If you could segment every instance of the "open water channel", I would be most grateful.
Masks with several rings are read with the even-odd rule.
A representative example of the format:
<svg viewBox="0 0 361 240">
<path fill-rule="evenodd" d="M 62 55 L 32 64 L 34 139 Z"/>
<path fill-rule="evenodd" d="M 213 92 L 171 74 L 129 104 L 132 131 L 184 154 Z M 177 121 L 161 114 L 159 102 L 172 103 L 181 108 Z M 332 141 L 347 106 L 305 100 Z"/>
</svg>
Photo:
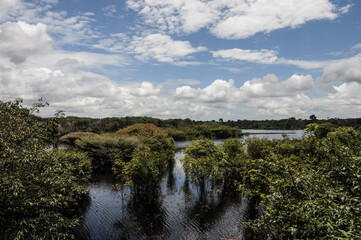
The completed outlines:
<svg viewBox="0 0 361 240">
<path fill-rule="evenodd" d="M 176 142 L 176 152 L 173 163 L 160 186 L 160 193 L 150 200 L 132 195 L 129 186 L 119 190 L 114 189 L 115 180 L 111 173 L 101 175 L 93 179 L 92 183 L 88 186 L 90 199 L 89 203 L 84 212 L 84 218 L 81 226 L 78 230 L 78 238 L 83 239 L 182 239 L 245 239 L 243 223 L 249 218 L 248 200 L 237 193 L 212 193 L 205 199 L 201 199 L 196 187 L 187 181 L 181 162 L 184 155 L 181 150 L 191 143 L 187 141 L 183 142 Z M 290 138 L 301 138 L 303 130 L 241 130 L 249 135 L 242 138 L 253 137 L 277 139 L 283 138 L 285 134 Z M 215 140 L 215 144 L 221 144 L 223 140 Z"/>
</svg>

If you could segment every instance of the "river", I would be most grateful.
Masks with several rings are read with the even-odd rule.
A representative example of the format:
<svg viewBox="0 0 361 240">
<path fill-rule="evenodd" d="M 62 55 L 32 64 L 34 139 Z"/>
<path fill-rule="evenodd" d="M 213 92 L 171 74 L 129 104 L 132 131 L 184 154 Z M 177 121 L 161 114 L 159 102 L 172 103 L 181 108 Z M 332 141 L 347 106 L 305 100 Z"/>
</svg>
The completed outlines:
<svg viewBox="0 0 361 240">
<path fill-rule="evenodd" d="M 184 156 L 181 150 L 190 144 L 189 140 L 182 142 L 176 142 L 176 152 L 173 166 L 170 167 L 168 172 L 160 186 L 160 193 L 150 200 L 137 197 L 132 195 L 129 186 L 119 190 L 114 189 L 114 178 L 111 173 L 101 175 L 94 179 L 92 183 L 88 186 L 90 199 L 89 203 L 84 212 L 84 218 L 81 226 L 78 230 L 78 237 L 84 239 L 223 239 L 243 239 L 244 228 L 243 223 L 248 217 L 248 200 L 236 193 L 232 194 L 213 193 L 201 201 L 197 188 L 187 181 L 180 161 Z M 301 138 L 303 131 L 299 130 L 241 130 L 249 135 L 242 138 L 255 137 L 277 139 L 283 138 L 285 134 L 290 138 Z M 215 144 L 221 144 L 223 140 L 215 140 Z"/>
</svg>

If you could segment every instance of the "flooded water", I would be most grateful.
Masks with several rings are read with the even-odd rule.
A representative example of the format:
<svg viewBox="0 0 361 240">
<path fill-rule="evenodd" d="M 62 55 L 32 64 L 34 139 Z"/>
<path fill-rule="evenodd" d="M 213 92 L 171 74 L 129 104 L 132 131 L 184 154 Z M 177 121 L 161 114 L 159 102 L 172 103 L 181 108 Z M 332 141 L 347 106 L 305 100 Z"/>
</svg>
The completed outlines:
<svg viewBox="0 0 361 240">
<path fill-rule="evenodd" d="M 160 186 L 159 194 L 149 199 L 132 194 L 129 186 L 119 190 L 114 189 L 114 178 L 111 173 L 98 176 L 89 187 L 90 201 L 85 213 L 82 225 L 78 230 L 78 238 L 83 239 L 223 239 L 244 239 L 244 222 L 248 217 L 248 200 L 233 192 L 213 192 L 205 198 L 201 197 L 196 187 L 187 181 L 181 162 L 184 155 L 181 150 L 190 144 L 189 140 L 184 142 L 176 142 L 176 152 L 173 163 Z M 253 136 L 275 138 L 283 138 L 282 134 L 287 134 L 291 138 L 297 138 L 302 136 L 302 131 L 278 131 L 267 134 L 267 131 L 246 130 L 251 133 L 248 137 Z M 218 145 L 223 140 L 215 140 Z"/>
<path fill-rule="evenodd" d="M 284 136 L 291 138 L 301 138 L 304 132 L 303 130 L 262 130 L 256 129 L 258 130 L 248 129 L 242 129 L 242 132 L 248 135 L 244 136 L 244 139 L 251 137 L 265 138 L 272 139 L 283 139 Z"/>
</svg>

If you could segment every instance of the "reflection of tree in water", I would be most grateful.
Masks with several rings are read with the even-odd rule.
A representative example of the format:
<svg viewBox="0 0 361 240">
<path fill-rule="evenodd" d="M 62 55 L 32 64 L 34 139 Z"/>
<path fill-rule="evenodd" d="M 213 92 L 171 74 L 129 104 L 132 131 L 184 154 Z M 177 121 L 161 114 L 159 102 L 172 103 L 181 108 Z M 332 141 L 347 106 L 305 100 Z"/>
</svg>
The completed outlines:
<svg viewBox="0 0 361 240">
<path fill-rule="evenodd" d="M 157 194 L 148 195 L 133 193 L 127 204 L 126 208 L 126 212 L 122 219 L 115 222 L 115 226 L 117 227 L 119 234 L 119 239 L 140 239 L 144 238 L 148 239 L 159 238 L 164 238 L 168 234 L 164 228 L 166 221 L 165 212 L 162 206 L 162 201 L 159 195 L 159 190 Z"/>
<path fill-rule="evenodd" d="M 175 163 L 175 160 L 173 159 L 168 162 L 168 167 L 167 172 L 168 170 L 167 179 L 167 193 L 170 194 L 174 193 L 176 185 L 175 186 L 176 182 L 175 177 L 173 172 Z"/>
<path fill-rule="evenodd" d="M 226 189 L 222 189 L 217 191 L 216 189 L 206 192 L 202 192 L 198 191 L 198 196 L 192 196 L 191 192 L 189 189 L 189 183 L 186 178 L 184 185 L 185 196 L 185 200 L 188 204 L 187 203 L 186 216 L 186 221 L 189 222 L 195 221 L 199 227 L 202 232 L 204 232 L 212 228 L 220 220 L 227 210 L 231 204 L 240 202 L 241 197 L 239 193 L 232 191 L 226 191 Z M 194 203 L 190 203 L 191 198 L 196 199 Z"/>
<path fill-rule="evenodd" d="M 86 228 L 85 228 L 83 224 L 79 224 L 76 228 L 74 234 L 75 232 L 76 239 L 82 240 L 83 239 L 90 239 L 90 235 Z M 79 207 L 78 212 L 79 216 L 84 216 L 86 212 L 87 212 L 89 208 L 91 203 L 91 199 L 89 195 L 87 195 L 83 200 Z"/>
<path fill-rule="evenodd" d="M 255 197 L 248 199 L 248 205 L 247 210 L 245 216 L 246 218 L 244 219 L 249 220 L 253 220 L 259 217 L 263 214 L 261 210 L 259 209 L 259 205 L 261 200 L 260 197 Z M 261 239 L 258 232 L 255 232 L 252 228 L 248 227 L 247 226 L 244 230 L 244 233 L 245 239 L 253 239 L 257 240 Z"/>
</svg>

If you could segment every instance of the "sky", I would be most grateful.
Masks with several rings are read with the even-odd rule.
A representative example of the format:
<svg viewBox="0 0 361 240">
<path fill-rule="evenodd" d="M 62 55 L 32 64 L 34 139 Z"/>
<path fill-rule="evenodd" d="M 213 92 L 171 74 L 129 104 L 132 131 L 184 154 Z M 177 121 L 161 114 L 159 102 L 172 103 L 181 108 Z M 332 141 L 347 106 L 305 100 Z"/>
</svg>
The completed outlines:
<svg viewBox="0 0 361 240">
<path fill-rule="evenodd" d="M 314 113 L 319 119 L 334 118 L 361 118 L 361 1 L 354 0 L 148 0 L 0 0 L 0 102 L 22 98 L 26 107 L 41 98 L 51 105 L 40 112 L 40 116 L 51 116 L 58 110 L 64 110 L 66 116 L 106 117 L 147 116 L 165 119 L 172 118 L 189 118 L 198 120 L 281 119 L 293 117 L 305 119 Z"/>
</svg>

